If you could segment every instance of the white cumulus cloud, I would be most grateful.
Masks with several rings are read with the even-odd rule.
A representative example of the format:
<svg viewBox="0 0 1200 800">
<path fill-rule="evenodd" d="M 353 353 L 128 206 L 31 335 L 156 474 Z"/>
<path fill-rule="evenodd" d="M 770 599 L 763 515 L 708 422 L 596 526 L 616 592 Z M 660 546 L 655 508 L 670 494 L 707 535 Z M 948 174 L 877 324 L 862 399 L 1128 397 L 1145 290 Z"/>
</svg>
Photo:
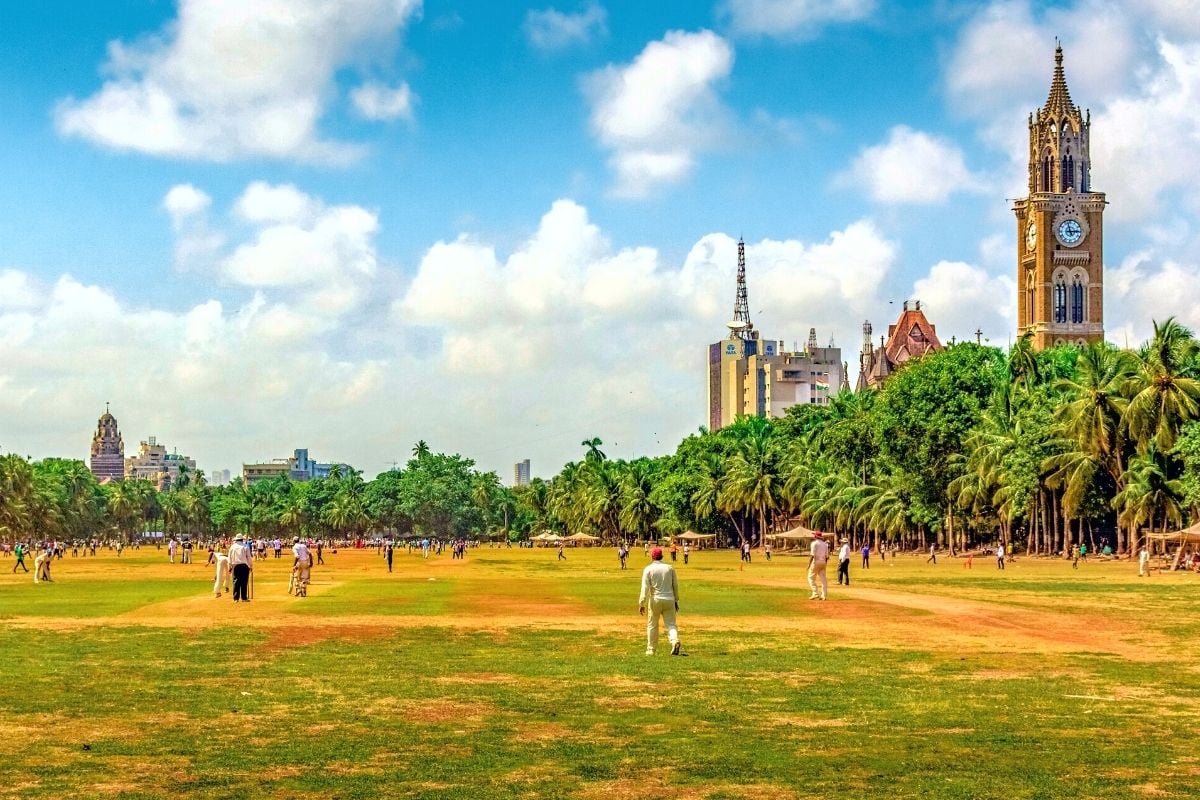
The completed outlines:
<svg viewBox="0 0 1200 800">
<path fill-rule="evenodd" d="M 357 146 L 322 138 L 317 126 L 336 90 L 334 76 L 341 68 L 361 62 L 372 47 L 392 40 L 421 5 L 417 0 L 181 0 L 177 17 L 160 32 L 132 43 L 110 42 L 103 86 L 91 97 L 62 99 L 54 113 L 59 132 L 118 150 L 129 150 L 165 157 L 221 161 L 250 157 L 295 158 L 312 161 L 343 161 L 357 155 Z"/>
<path fill-rule="evenodd" d="M 940 338 L 945 345 L 953 335 L 961 341 L 973 336 L 976 329 L 995 346 L 1005 347 L 1016 329 L 1016 287 L 1014 279 L 1006 275 L 993 275 L 980 266 L 958 261 L 940 261 L 932 266 L 927 274 L 914 283 L 912 297 L 921 301 L 923 310 L 937 329 Z"/>
<path fill-rule="evenodd" d="M 605 35 L 607 31 L 607 15 L 604 7 L 595 2 L 591 2 L 575 13 L 563 12 L 553 8 L 541 10 L 528 10 L 523 28 L 530 44 L 536 48 L 546 51 L 562 50 L 573 45 L 586 44 L 594 38 Z"/>
<path fill-rule="evenodd" d="M 351 99 L 356 111 L 366 120 L 383 121 L 397 119 L 411 119 L 413 115 L 413 106 L 415 98 L 408 83 L 402 83 L 394 88 L 374 82 L 369 82 L 355 89 L 351 94 Z"/>
<path fill-rule="evenodd" d="M 956 192 L 976 192 L 983 191 L 982 180 L 967 169 L 962 151 L 947 139 L 899 125 L 892 128 L 885 143 L 867 147 L 858 155 L 847 173 L 839 177 L 838 182 L 861 188 L 876 202 L 887 204 L 931 204 L 943 202 Z"/>
<path fill-rule="evenodd" d="M 696 154 L 719 141 L 727 114 L 718 95 L 719 84 L 731 74 L 734 58 L 733 48 L 723 38 L 705 29 L 697 32 L 672 31 L 650 44 L 629 64 L 608 66 L 585 77 L 584 89 L 592 104 L 591 125 L 599 144 L 611 151 L 610 164 L 618 178 L 613 192 L 624 197 L 642 197 L 665 185 L 679 181 L 694 167 Z"/>
<path fill-rule="evenodd" d="M 743 34 L 790 38 L 808 38 L 828 24 L 858 21 L 870 17 L 876 8 L 876 0 L 726 0 L 721 9 L 736 32 Z"/>
</svg>

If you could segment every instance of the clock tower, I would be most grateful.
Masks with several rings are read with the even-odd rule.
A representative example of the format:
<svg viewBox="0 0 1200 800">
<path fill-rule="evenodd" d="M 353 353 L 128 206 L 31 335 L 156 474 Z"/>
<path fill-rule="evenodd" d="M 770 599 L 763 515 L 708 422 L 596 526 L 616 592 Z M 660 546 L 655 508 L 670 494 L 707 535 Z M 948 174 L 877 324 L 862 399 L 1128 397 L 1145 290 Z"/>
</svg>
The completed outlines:
<svg viewBox="0 0 1200 800">
<path fill-rule="evenodd" d="M 1106 204 L 1105 195 L 1091 189 L 1089 148 L 1091 111 L 1083 112 L 1072 102 L 1065 79 L 1061 44 L 1056 48 L 1054 73 L 1046 105 L 1029 116 L 1028 196 L 1015 202 L 1017 233 L 1018 335 L 1032 332 L 1036 350 L 1062 344 L 1083 345 L 1103 339 L 1103 212 Z"/>
</svg>

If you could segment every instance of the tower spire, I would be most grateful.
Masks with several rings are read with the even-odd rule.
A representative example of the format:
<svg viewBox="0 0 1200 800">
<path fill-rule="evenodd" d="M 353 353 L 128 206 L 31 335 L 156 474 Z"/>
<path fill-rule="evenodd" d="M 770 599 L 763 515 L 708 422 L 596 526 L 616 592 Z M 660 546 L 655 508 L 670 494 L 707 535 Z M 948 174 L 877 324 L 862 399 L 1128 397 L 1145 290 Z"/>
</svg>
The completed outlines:
<svg viewBox="0 0 1200 800">
<path fill-rule="evenodd" d="M 1065 78 L 1065 73 L 1063 65 L 1063 50 L 1060 42 L 1056 38 L 1055 67 L 1047 101 L 1044 108 L 1052 117 L 1060 118 L 1065 114 L 1070 112 L 1075 108 L 1071 99 Z"/>
<path fill-rule="evenodd" d="M 733 336 L 746 340 L 750 339 L 753 328 L 748 309 L 748 298 L 746 282 L 745 246 L 744 239 L 740 237 L 738 243 L 738 258 L 734 315 L 730 327 L 733 331 Z"/>
</svg>

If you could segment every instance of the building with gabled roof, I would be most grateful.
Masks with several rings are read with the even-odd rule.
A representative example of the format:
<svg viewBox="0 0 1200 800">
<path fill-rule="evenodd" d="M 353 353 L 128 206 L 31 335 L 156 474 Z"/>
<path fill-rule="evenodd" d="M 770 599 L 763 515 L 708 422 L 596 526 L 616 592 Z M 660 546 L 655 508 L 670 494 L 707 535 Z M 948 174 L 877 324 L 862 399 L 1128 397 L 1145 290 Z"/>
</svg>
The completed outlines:
<svg viewBox="0 0 1200 800">
<path fill-rule="evenodd" d="M 871 322 L 865 321 L 863 327 L 864 337 L 862 350 L 860 354 L 860 370 L 856 390 L 878 388 L 897 369 L 909 360 L 943 349 L 934 325 L 928 321 L 921 307 L 921 302 L 917 301 L 904 301 L 902 312 L 896 323 L 889 325 L 886 339 L 882 335 L 877 348 L 873 342 Z"/>
</svg>

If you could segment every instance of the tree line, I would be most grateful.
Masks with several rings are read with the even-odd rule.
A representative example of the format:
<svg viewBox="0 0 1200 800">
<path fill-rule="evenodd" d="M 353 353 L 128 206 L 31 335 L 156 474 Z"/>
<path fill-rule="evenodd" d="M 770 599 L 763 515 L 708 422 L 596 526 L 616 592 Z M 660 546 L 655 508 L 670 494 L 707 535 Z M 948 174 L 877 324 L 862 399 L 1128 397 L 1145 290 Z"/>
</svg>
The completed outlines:
<svg viewBox="0 0 1200 800">
<path fill-rule="evenodd" d="M 761 542 L 766 535 L 797 525 L 843 533 L 860 543 L 925 547 L 934 542 L 956 551 L 1002 543 L 1032 553 L 1059 553 L 1080 542 L 1128 552 L 1146 532 L 1179 528 L 1200 514 L 1200 344 L 1191 331 L 1172 319 L 1154 325 L 1153 339 L 1135 351 L 1103 343 L 1035 351 L 1028 336 L 1008 350 L 961 342 L 903 365 L 879 390 L 840 393 L 827 405 L 795 405 L 780 419 L 745 417 L 718 431 L 697 430 L 666 457 L 609 460 L 598 437 L 582 441 L 583 455 L 549 480 L 535 479 L 528 486 L 508 487 L 461 455 L 434 453 L 422 440 L 405 466 L 366 481 L 352 469 L 300 484 L 283 478 L 217 487 L 206 485 L 203 473 L 183 474 L 169 491 L 160 492 L 144 480 L 98 485 L 82 462 L 54 458 L 34 462 L 11 455 L 0 457 L 0 535 L 15 538 L 134 537 L 151 526 L 170 535 L 333 536 L 397 535 L 524 538 L 544 531 L 596 533 L 608 541 L 669 537 L 687 530 L 716 534 L 722 543 Z"/>
</svg>

